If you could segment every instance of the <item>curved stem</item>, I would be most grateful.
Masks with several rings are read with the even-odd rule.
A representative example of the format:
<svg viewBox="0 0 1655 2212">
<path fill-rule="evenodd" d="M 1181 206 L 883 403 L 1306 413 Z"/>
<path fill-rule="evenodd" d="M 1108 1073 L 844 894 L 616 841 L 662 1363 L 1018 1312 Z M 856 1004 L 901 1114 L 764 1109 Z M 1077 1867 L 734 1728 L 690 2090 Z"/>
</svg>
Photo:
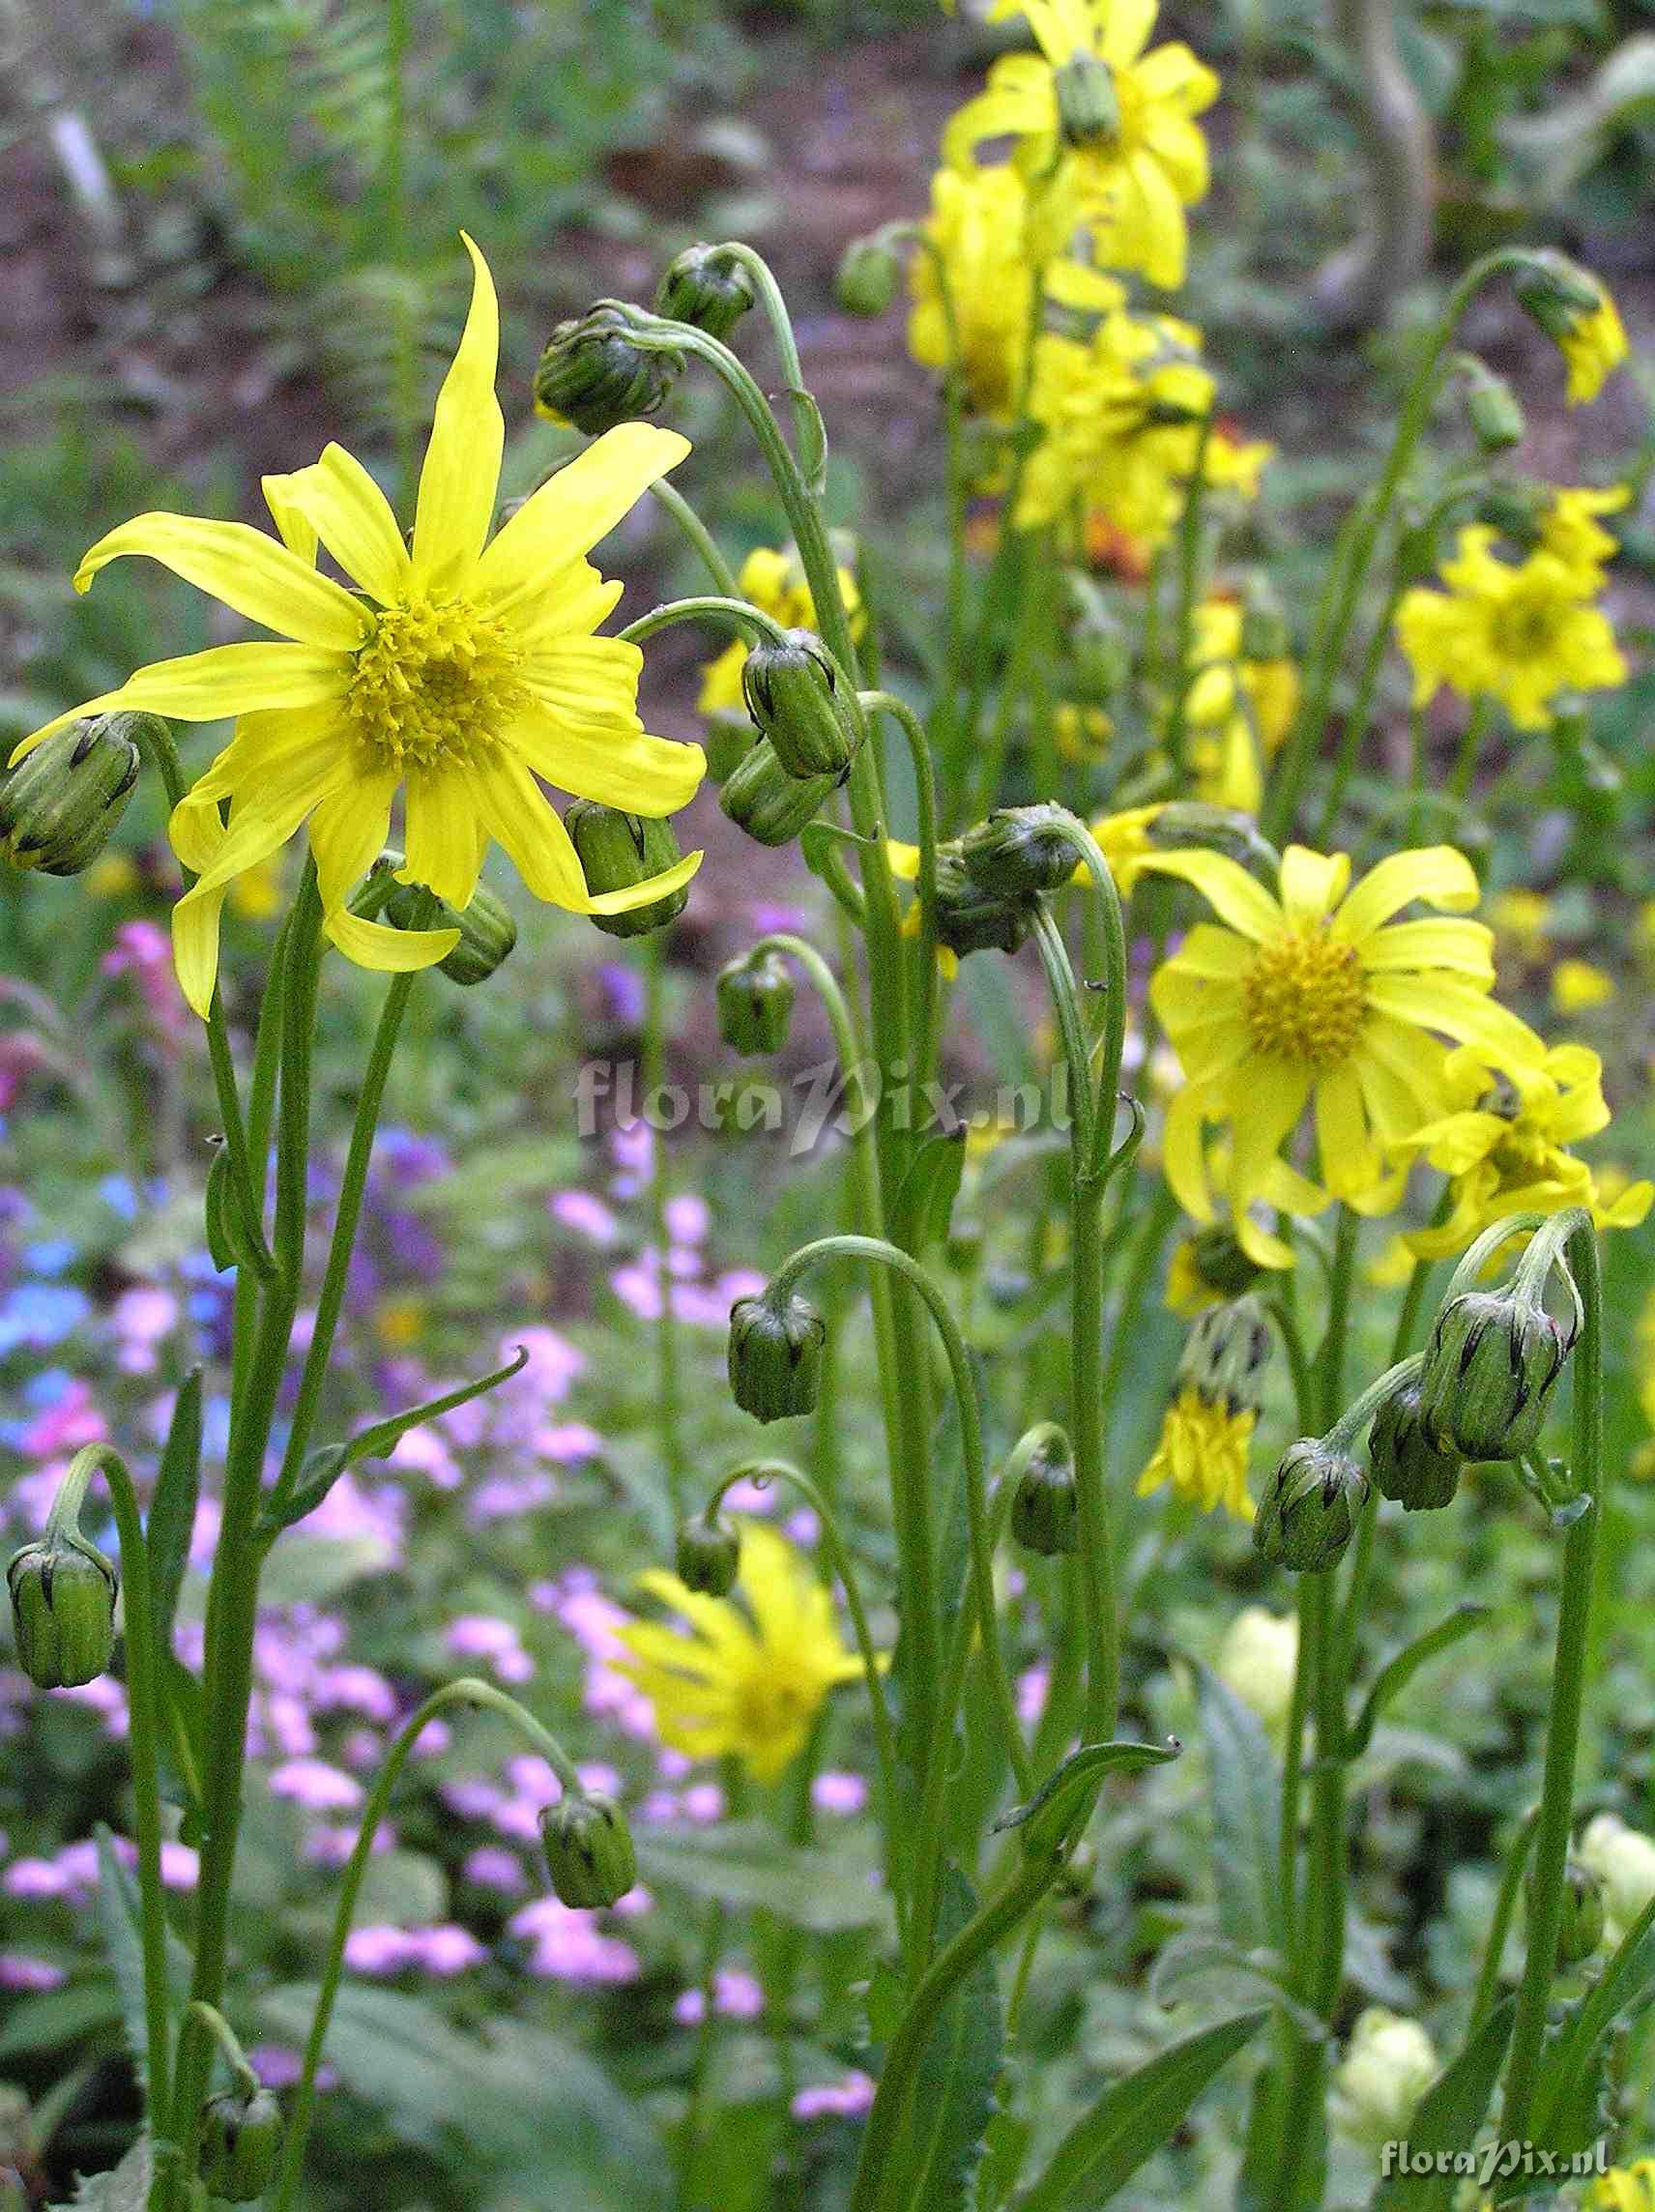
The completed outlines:
<svg viewBox="0 0 1655 2212">
<path fill-rule="evenodd" d="M 243 2093 L 249 2096 L 259 2087 L 258 2077 L 247 2061 L 238 2039 L 218 2008 L 200 2001 L 192 2001 L 186 2009 L 187 2019 L 201 2025 L 217 2044 Z"/>
<path fill-rule="evenodd" d="M 786 635 L 783 627 L 775 620 L 738 597 L 718 595 L 696 595 L 659 605 L 615 633 L 622 642 L 638 644 L 658 631 L 679 623 L 702 619 L 722 620 L 745 638 L 755 633 L 777 643 Z"/>
<path fill-rule="evenodd" d="M 740 597 L 740 587 L 735 574 L 708 528 L 686 499 L 665 479 L 657 479 L 649 488 L 653 499 L 673 520 L 706 566 L 716 594 L 733 600 Z"/>
<path fill-rule="evenodd" d="M 805 384 L 793 323 L 784 297 L 766 259 L 743 242 L 730 241 L 716 250 L 738 261 L 753 280 L 759 301 L 774 337 L 788 397 L 794 415 L 796 442 L 802 448 L 806 441 L 823 439 L 819 414 Z"/>
<path fill-rule="evenodd" d="M 490 1683 L 464 1676 L 441 1687 L 427 1698 L 402 1727 L 390 1748 L 365 1803 L 355 1847 L 345 1869 L 312 2020 L 284 2140 L 282 2165 L 276 2198 L 276 2212 L 290 2212 L 302 2170 L 313 2104 L 315 2081 L 339 1984 L 357 1898 L 392 1789 L 416 1742 L 432 1720 L 452 1703 L 469 1703 L 494 1711 L 511 1723 L 547 1760 L 566 1791 L 579 1792 L 579 1779 L 562 1746 L 518 1702 Z"/>
</svg>

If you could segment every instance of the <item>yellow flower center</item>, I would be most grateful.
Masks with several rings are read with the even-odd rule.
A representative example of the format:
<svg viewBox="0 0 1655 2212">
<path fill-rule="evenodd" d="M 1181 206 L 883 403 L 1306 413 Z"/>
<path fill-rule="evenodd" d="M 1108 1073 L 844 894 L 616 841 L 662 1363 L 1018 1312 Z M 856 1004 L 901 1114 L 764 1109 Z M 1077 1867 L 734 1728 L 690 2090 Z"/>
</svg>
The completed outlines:
<svg viewBox="0 0 1655 2212">
<path fill-rule="evenodd" d="M 1554 649 L 1566 611 L 1553 592 L 1539 595 L 1527 592 L 1515 594 L 1494 613 L 1491 628 L 1495 650 L 1506 660 L 1519 664 L 1548 656 Z"/>
<path fill-rule="evenodd" d="M 741 1732 L 749 1743 L 762 1746 L 776 1745 L 789 1740 L 807 1725 L 821 1700 L 820 1688 L 777 1673 L 774 1650 L 768 1653 L 765 1665 L 752 1671 L 740 1684 L 736 1700 Z"/>
<path fill-rule="evenodd" d="M 417 600 L 378 612 L 372 636 L 357 655 L 343 706 L 356 734 L 389 766 L 466 765 L 476 744 L 495 737 L 528 705 L 529 693 L 518 673 L 522 657 L 505 624 L 459 600 Z"/>
<path fill-rule="evenodd" d="M 1263 1055 L 1324 1069 L 1346 1061 L 1356 1043 L 1365 1014 L 1364 979 L 1356 947 L 1333 941 L 1322 928 L 1292 931 L 1262 946 L 1243 980 L 1245 1016 L 1255 1049 Z"/>
</svg>

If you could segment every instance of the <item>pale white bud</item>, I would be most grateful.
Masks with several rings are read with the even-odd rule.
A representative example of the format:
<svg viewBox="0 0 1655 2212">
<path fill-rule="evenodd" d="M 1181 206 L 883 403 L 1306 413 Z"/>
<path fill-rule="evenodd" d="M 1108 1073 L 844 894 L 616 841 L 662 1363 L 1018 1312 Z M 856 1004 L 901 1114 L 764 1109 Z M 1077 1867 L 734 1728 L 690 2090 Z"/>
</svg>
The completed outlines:
<svg viewBox="0 0 1655 2212">
<path fill-rule="evenodd" d="M 1217 1657 L 1216 1673 L 1274 1736 L 1284 1732 L 1291 1704 L 1298 1653 L 1298 1626 L 1296 1615 L 1277 1615 L 1263 1607 L 1247 1607 L 1237 1615 L 1223 1639 Z"/>
<path fill-rule="evenodd" d="M 1576 1858 L 1597 1877 L 1602 1886 L 1606 1917 L 1606 1938 L 1611 1946 L 1617 1943 L 1655 1895 L 1655 1839 L 1627 1825 L 1616 1814 L 1606 1812 L 1595 1817 L 1587 1825 L 1575 1851 Z"/>
<path fill-rule="evenodd" d="M 1436 2052 L 1428 2033 L 1415 2022 L 1377 2006 L 1363 2011 L 1355 2021 L 1345 2059 L 1334 2075 L 1334 2116 L 1344 2132 L 1356 2140 L 1376 2149 L 1384 2143 L 1405 2139 L 1416 2108 L 1438 2069 Z"/>
</svg>

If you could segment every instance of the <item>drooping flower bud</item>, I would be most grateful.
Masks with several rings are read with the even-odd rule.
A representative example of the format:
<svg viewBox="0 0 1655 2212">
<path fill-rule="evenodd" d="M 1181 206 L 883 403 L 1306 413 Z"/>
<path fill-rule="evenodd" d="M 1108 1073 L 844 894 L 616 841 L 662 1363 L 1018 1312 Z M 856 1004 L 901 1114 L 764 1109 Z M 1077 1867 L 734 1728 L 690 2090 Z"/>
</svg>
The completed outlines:
<svg viewBox="0 0 1655 2212">
<path fill-rule="evenodd" d="M 786 1048 L 797 989 L 785 961 L 773 950 L 758 955 L 734 958 L 721 969 L 714 987 L 719 1034 L 726 1047 L 745 1057 L 768 1056 Z"/>
<path fill-rule="evenodd" d="M 676 833 L 669 820 L 636 816 L 592 800 L 574 800 L 566 813 L 565 823 L 579 859 L 588 890 L 594 895 L 630 888 L 674 867 L 682 857 Z M 604 933 L 624 939 L 650 934 L 675 919 L 688 902 L 687 885 L 626 913 L 593 915 L 594 924 Z"/>
<path fill-rule="evenodd" d="M 104 1673 L 113 1651 L 117 1578 L 113 1566 L 96 1548 L 77 1535 L 49 1531 L 43 1539 L 24 1546 L 12 1558 L 7 1573 L 18 1659 L 32 1682 L 44 1689 L 77 1687 Z"/>
<path fill-rule="evenodd" d="M 938 847 L 936 857 L 936 930 L 939 943 L 961 958 L 978 950 L 995 949 L 1013 954 L 1025 943 L 1033 922 L 1034 901 L 1029 896 L 1004 896 L 984 890 L 967 871 L 958 840 Z"/>
<path fill-rule="evenodd" d="M 1077 1551 L 1079 1501 L 1072 1452 L 1067 1436 L 1054 1427 L 1041 1446 L 1029 1458 L 1020 1474 L 1010 1509 L 1010 1526 L 1015 1540 L 1029 1550 L 1048 1557 Z"/>
<path fill-rule="evenodd" d="M 1439 1449 L 1424 1422 L 1419 1382 L 1415 1381 L 1403 1385 L 1381 1404 L 1375 1415 L 1369 1439 L 1369 1468 L 1379 1495 L 1410 1511 L 1443 1508 L 1453 1501 L 1463 1466 L 1459 1453 Z"/>
<path fill-rule="evenodd" d="M 810 1302 L 795 1294 L 780 1305 L 768 1294 L 737 1299 L 731 1310 L 727 1360 L 729 1385 L 738 1407 L 763 1422 L 812 1413 L 818 1403 L 822 1357 L 827 1332 L 824 1317 Z"/>
<path fill-rule="evenodd" d="M 1190 1240 L 1192 1261 L 1202 1282 L 1225 1298 L 1237 1299 L 1250 1291 L 1263 1271 L 1244 1250 L 1232 1229 L 1216 1224 L 1198 1231 Z"/>
<path fill-rule="evenodd" d="M 256 2201 L 275 2179 L 282 2139 L 282 2117 L 276 2098 L 267 2090 L 257 2086 L 247 2092 L 238 2088 L 208 2098 L 200 2109 L 199 2177 L 208 2195 L 236 2204 Z"/>
<path fill-rule="evenodd" d="M 722 341 L 755 302 L 755 288 L 746 267 L 726 247 L 698 244 L 683 249 L 666 268 L 656 293 L 655 310 L 658 314 L 695 327 Z"/>
<path fill-rule="evenodd" d="M 761 738 L 728 776 L 720 795 L 720 806 L 726 817 L 762 844 L 774 847 L 792 841 L 814 816 L 840 779 L 827 775 L 798 779 L 788 772 L 769 739 Z"/>
<path fill-rule="evenodd" d="M 1260 1411 L 1272 1342 L 1264 1311 L 1254 1296 L 1245 1295 L 1207 1308 L 1195 1317 L 1178 1362 L 1176 1383 L 1194 1388 L 1207 1403 L 1222 1406 L 1232 1413 L 1244 1410 Z"/>
<path fill-rule="evenodd" d="M 1522 407 L 1509 383 L 1473 358 L 1467 363 L 1466 401 L 1467 419 L 1481 451 L 1491 455 L 1519 447 L 1526 433 L 1526 424 Z"/>
<path fill-rule="evenodd" d="M 1119 138 L 1121 123 L 1120 104 L 1113 72 L 1107 62 L 1092 53 L 1079 52 L 1056 71 L 1054 86 L 1060 130 L 1066 144 L 1076 148 L 1113 146 Z"/>
<path fill-rule="evenodd" d="M 1439 1446 L 1469 1460 L 1516 1458 L 1531 1449 L 1539 1436 L 1550 1395 L 1574 1345 L 1575 1327 L 1554 1318 L 1537 1301 L 1509 1293 L 1469 1291 L 1452 1297 L 1437 1316 L 1421 1377 L 1420 1390 L 1423 1424 Z"/>
<path fill-rule="evenodd" d="M 740 1545 L 738 1528 L 723 1514 L 710 1511 L 690 1517 L 681 1525 L 676 1541 L 676 1563 L 679 1580 L 690 1590 L 714 1597 L 725 1597 L 735 1586 L 740 1563 Z"/>
<path fill-rule="evenodd" d="M 1546 249 L 1531 252 L 1513 287 L 1520 304 L 1541 330 L 1556 343 L 1568 370 L 1566 403 L 1573 405 L 1594 399 L 1608 375 L 1627 358 L 1628 342 L 1620 315 L 1611 296 L 1592 273 L 1557 251 Z"/>
<path fill-rule="evenodd" d="M 1591 1957 L 1605 1939 L 1607 1915 L 1603 1884 L 1591 1868 L 1572 1856 L 1565 1861 L 1556 1961 L 1558 1967 L 1576 1966 Z M 1534 1908 L 1534 1877 L 1532 1868 L 1524 1881 L 1530 1917 Z"/>
<path fill-rule="evenodd" d="M 1256 1547 L 1266 1558 L 1294 1572 L 1319 1572 L 1334 1566 L 1349 1544 L 1370 1487 L 1360 1465 L 1346 1452 L 1330 1448 L 1325 1439 L 1306 1439 L 1291 1443 L 1278 1464 L 1253 1524 Z"/>
<path fill-rule="evenodd" d="M 983 891 L 1001 897 L 1022 897 L 1059 889 L 1072 879 L 1080 857 L 1072 840 L 1074 819 L 1066 809 L 1050 801 L 995 810 L 987 819 L 966 831 L 959 841 L 962 863 L 973 882 Z"/>
<path fill-rule="evenodd" d="M 76 721 L 44 741 L 16 766 L 0 771 L 0 853 L 17 868 L 58 876 L 78 875 L 99 857 L 126 809 L 140 775 L 140 754 L 132 734 L 134 726 L 157 721 L 154 716 L 124 713 Z"/>
<path fill-rule="evenodd" d="M 648 418 L 659 410 L 683 365 L 682 354 L 640 348 L 624 313 L 614 303 L 600 302 L 584 315 L 558 323 L 537 367 L 533 385 L 536 412 L 593 438 L 626 422 Z"/>
<path fill-rule="evenodd" d="M 559 1802 L 542 1810 L 539 1822 L 543 1848 L 552 1887 L 559 1901 L 569 1909 L 610 1908 L 636 1884 L 636 1863 L 630 1833 L 619 1807 L 605 1794 L 566 1792 Z"/>
<path fill-rule="evenodd" d="M 831 659 L 819 639 L 808 629 L 793 628 L 780 639 L 761 638 L 748 653 L 740 670 L 743 696 L 754 726 L 769 741 L 782 767 L 797 780 L 827 776 L 842 781 L 860 746 L 862 731 L 855 705 L 845 697 Z"/>
<path fill-rule="evenodd" d="M 886 313 L 895 296 L 901 274 L 898 255 L 884 235 L 878 233 L 852 241 L 843 251 L 836 271 L 834 288 L 836 303 L 844 312 L 861 318 L 874 318 Z"/>
<path fill-rule="evenodd" d="M 434 896 L 417 886 L 399 885 L 387 902 L 387 918 L 399 928 L 457 929 L 460 941 L 438 964 L 438 971 L 462 987 L 471 987 L 489 978 L 515 947 L 517 937 L 516 923 L 510 911 L 498 896 L 479 884 L 463 912 L 438 900 L 436 913 L 428 921 L 418 918 L 422 898 Z"/>
</svg>

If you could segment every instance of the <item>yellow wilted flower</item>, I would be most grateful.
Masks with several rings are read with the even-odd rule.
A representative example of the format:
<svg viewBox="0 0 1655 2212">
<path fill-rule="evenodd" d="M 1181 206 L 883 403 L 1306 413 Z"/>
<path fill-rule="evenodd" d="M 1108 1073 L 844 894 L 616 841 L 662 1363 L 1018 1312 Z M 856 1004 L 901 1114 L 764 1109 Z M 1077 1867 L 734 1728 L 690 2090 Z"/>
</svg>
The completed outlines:
<svg viewBox="0 0 1655 2212">
<path fill-rule="evenodd" d="M 1401 1197 L 1402 1174 L 1391 1170 L 1386 1152 L 1446 1107 L 1443 1036 L 1479 1045 L 1499 1064 L 1532 1065 L 1545 1050 L 1525 1025 L 1492 1002 L 1492 935 L 1483 925 L 1465 919 L 1391 919 L 1413 901 L 1464 915 L 1478 899 L 1477 878 L 1465 857 L 1447 846 L 1392 855 L 1349 890 L 1350 859 L 1292 846 L 1283 855 L 1275 896 L 1230 858 L 1203 850 L 1154 854 L 1144 864 L 1192 883 L 1226 926 L 1199 923 L 1151 980 L 1151 1000 L 1187 1079 L 1169 1109 L 1165 1142 L 1167 1179 L 1185 1210 L 1204 1223 L 1215 1218 L 1203 1127 L 1223 1123 L 1232 1137 L 1224 1182 L 1236 1234 L 1247 1254 L 1263 1266 L 1291 1265 L 1291 1249 L 1251 1218 L 1306 1110 L 1313 1106 L 1321 1184 L 1362 1212 L 1386 1211 Z"/>
<path fill-rule="evenodd" d="M 1567 369 L 1566 404 L 1572 406 L 1595 400 L 1610 374 L 1628 358 L 1628 339 L 1616 304 L 1606 288 L 1599 287 L 1599 303 L 1589 311 L 1580 316 L 1558 335 L 1557 342 Z"/>
<path fill-rule="evenodd" d="M 1443 683 L 1466 698 L 1485 693 L 1501 701 L 1520 731 L 1547 728 L 1557 693 L 1611 688 L 1625 683 L 1627 671 L 1608 618 L 1590 601 L 1597 583 L 1553 552 L 1539 548 L 1518 564 L 1499 559 L 1493 550 L 1496 533 L 1490 526 L 1472 525 L 1459 532 L 1457 554 L 1439 568 L 1445 592 L 1418 586 L 1405 594 L 1396 618 L 1397 637 L 1414 671 L 1414 704 L 1426 704 Z"/>
<path fill-rule="evenodd" d="M 829 1592 L 797 1550 L 764 1522 L 742 1521 L 737 1588 L 745 1605 L 693 1592 L 669 1571 L 653 1569 L 639 1577 L 639 1587 L 682 1616 L 689 1631 L 638 1620 L 616 1632 L 630 1657 L 616 1667 L 651 1700 L 661 1742 L 693 1758 L 739 1757 L 760 1782 L 773 1781 L 805 1745 L 824 1699 L 834 1685 L 858 1677 L 862 1663 L 841 1644 Z"/>
<path fill-rule="evenodd" d="M 738 577 L 738 595 L 784 627 L 818 630 L 817 613 L 801 562 L 794 550 L 760 547 L 749 553 Z M 705 715 L 723 711 L 746 713 L 740 679 L 748 649 L 741 639 L 734 639 L 703 671 L 697 710 Z M 854 575 L 843 564 L 835 571 L 854 637 L 859 637 L 866 624 Z"/>
<path fill-rule="evenodd" d="M 1551 986 L 1551 1002 L 1557 1012 L 1569 1015 L 1610 1004 L 1616 996 L 1616 984 L 1611 976 L 1592 964 L 1576 956 L 1558 961 L 1553 973 Z"/>
<path fill-rule="evenodd" d="M 247 525 L 145 513 L 105 536 L 85 556 L 73 581 L 82 592 L 112 559 L 146 553 L 285 641 L 229 645 L 142 668 L 114 690 L 68 711 L 24 741 L 15 759 L 77 717 L 131 707 L 199 722 L 238 716 L 233 740 L 174 811 L 169 831 L 180 859 L 200 878 L 173 910 L 174 953 L 185 997 L 204 1015 L 215 988 L 220 911 L 228 886 L 308 824 L 329 939 L 358 964 L 394 972 L 426 967 L 453 949 L 455 930 L 401 931 L 351 916 L 345 900 L 385 844 L 393 799 L 406 784 L 405 880 L 424 885 L 457 910 L 470 903 L 489 840 L 502 844 L 536 896 L 577 913 L 621 912 L 664 896 L 693 874 L 701 856 L 624 892 L 591 896 L 569 838 L 535 778 L 644 816 L 663 816 L 688 801 L 704 771 L 701 749 L 647 736 L 636 714 L 637 647 L 592 633 L 620 597 L 583 556 L 688 449 L 682 436 L 638 422 L 609 432 L 535 493 L 489 542 L 505 432 L 495 393 L 499 310 L 487 265 L 468 237 L 476 281 L 464 334 L 439 394 L 420 485 L 412 551 L 373 478 L 337 445 L 311 467 L 263 481 L 281 542 Z M 362 589 L 356 595 L 315 568 L 321 543 Z"/>
<path fill-rule="evenodd" d="M 1144 52 L 1157 14 L 1155 0 L 998 0 L 992 15 L 1027 15 L 1040 51 L 1002 57 L 992 66 L 986 90 L 953 116 L 944 139 L 944 158 L 955 167 L 969 166 L 982 142 L 1008 135 L 1019 141 L 1015 158 L 1029 179 L 1051 179 L 1094 233 L 1100 258 L 1111 267 L 1141 271 L 1155 284 L 1169 289 L 1182 283 L 1187 254 L 1186 207 L 1205 197 L 1209 180 L 1205 138 L 1194 121 L 1217 97 L 1220 80 L 1180 42 Z"/>
<path fill-rule="evenodd" d="M 1192 1382 L 1179 1387 L 1167 1409 L 1155 1446 L 1135 1488 L 1138 1496 L 1147 1496 L 1170 1482 L 1178 1498 L 1209 1511 L 1221 1505 L 1237 1518 L 1250 1522 L 1255 1508 L 1247 1489 L 1248 1457 L 1258 1412 L 1250 1406 L 1234 1407 L 1226 1400 L 1207 1395 Z"/>
</svg>

